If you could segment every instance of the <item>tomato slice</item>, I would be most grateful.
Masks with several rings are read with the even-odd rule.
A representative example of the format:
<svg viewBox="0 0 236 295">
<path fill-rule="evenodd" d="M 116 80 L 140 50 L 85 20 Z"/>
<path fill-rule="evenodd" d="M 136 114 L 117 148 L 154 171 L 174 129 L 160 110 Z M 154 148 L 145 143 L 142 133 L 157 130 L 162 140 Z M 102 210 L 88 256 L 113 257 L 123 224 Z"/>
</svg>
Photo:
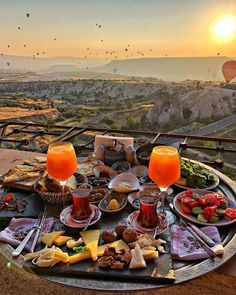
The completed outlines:
<svg viewBox="0 0 236 295">
<path fill-rule="evenodd" d="M 184 213 L 188 215 L 192 212 L 191 208 L 190 208 L 186 205 L 182 203 L 181 202 L 181 206 L 183 213 Z"/>
<path fill-rule="evenodd" d="M 186 197 L 181 198 L 181 202 L 184 204 L 188 204 L 194 200 L 190 197 L 186 196 Z"/>
<path fill-rule="evenodd" d="M 186 197 L 186 193 L 184 193 L 182 194 L 177 197 L 178 202 L 179 200 L 180 202 L 182 198 Z"/>
<path fill-rule="evenodd" d="M 198 201 L 196 200 L 194 201 L 193 201 L 189 203 L 188 202 L 188 207 L 189 205 L 192 209 L 193 208 L 199 205 Z"/>
<path fill-rule="evenodd" d="M 204 197 L 205 203 L 206 205 L 211 206 L 215 206 L 219 207 L 220 205 L 220 201 L 212 194 L 206 194 Z"/>
<path fill-rule="evenodd" d="M 196 196 L 195 195 L 195 199 L 199 202 L 197 203 L 201 206 L 205 206 L 206 205 L 204 197 Z"/>
<path fill-rule="evenodd" d="M 226 210 L 225 208 L 225 217 L 231 220 L 232 220 L 236 219 L 236 209 L 231 208 L 227 208 Z"/>
<path fill-rule="evenodd" d="M 216 210 L 216 206 L 207 206 L 209 207 L 205 207 L 203 210 L 203 214 L 205 218 L 209 220 L 210 219 L 214 216 Z"/>
</svg>

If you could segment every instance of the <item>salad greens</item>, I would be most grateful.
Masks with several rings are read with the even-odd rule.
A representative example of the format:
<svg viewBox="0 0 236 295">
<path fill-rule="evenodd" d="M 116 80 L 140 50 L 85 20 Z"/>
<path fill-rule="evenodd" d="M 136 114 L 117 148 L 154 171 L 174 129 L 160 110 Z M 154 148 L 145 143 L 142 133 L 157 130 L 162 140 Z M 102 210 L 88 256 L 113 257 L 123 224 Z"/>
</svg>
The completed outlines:
<svg viewBox="0 0 236 295">
<path fill-rule="evenodd" d="M 214 175 L 210 173 L 200 165 L 196 163 L 193 163 L 189 161 L 182 160 L 181 163 L 181 177 L 186 179 L 188 188 L 189 187 L 202 189 L 212 185 L 215 183 L 216 179 Z"/>
</svg>

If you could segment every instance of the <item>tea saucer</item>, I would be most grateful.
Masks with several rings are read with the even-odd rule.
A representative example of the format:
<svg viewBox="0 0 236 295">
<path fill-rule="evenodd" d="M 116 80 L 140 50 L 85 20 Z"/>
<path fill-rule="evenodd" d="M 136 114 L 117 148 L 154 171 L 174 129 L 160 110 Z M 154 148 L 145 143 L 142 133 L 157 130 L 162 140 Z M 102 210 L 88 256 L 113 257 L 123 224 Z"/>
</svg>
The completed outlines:
<svg viewBox="0 0 236 295">
<path fill-rule="evenodd" d="M 63 210 L 60 214 L 60 219 L 63 224 L 69 227 L 78 228 L 84 228 L 87 224 L 88 219 L 86 219 L 79 221 L 80 222 L 74 220 L 71 215 L 71 210 L 72 212 L 73 205 L 71 205 L 67 207 L 63 209 Z M 101 212 L 99 208 L 94 205 L 90 204 L 90 206 L 92 213 L 90 214 L 94 214 L 94 216 L 90 222 L 89 226 L 90 225 L 92 225 L 96 223 L 101 217 Z"/>
<path fill-rule="evenodd" d="M 126 221 L 128 226 L 132 227 L 137 231 L 140 233 L 149 233 L 154 232 L 156 228 L 146 228 L 140 225 L 137 220 L 138 216 L 140 211 L 133 211 L 128 217 Z M 156 235 L 159 235 L 164 232 L 168 229 L 168 223 L 166 218 L 164 214 L 160 214 L 159 212 L 159 215 L 161 223 L 157 230 Z"/>
</svg>

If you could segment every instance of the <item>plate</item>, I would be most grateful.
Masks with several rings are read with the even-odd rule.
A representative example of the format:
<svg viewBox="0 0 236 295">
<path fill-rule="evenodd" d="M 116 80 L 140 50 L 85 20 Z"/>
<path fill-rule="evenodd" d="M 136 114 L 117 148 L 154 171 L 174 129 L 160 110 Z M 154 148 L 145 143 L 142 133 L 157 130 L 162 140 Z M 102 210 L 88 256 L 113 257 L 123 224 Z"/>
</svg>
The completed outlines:
<svg viewBox="0 0 236 295">
<path fill-rule="evenodd" d="M 138 216 L 140 211 L 133 211 L 128 217 L 126 221 L 128 226 L 131 227 L 133 227 L 137 232 L 142 233 L 154 233 L 156 228 L 157 227 L 151 228 L 146 228 L 141 226 L 137 221 Z M 158 215 L 159 215 L 161 222 L 161 224 L 159 228 L 157 229 L 156 234 L 157 235 L 159 235 L 164 232 L 168 229 L 168 223 L 166 218 L 164 214 L 159 213 Z"/>
<path fill-rule="evenodd" d="M 210 173 L 213 174 L 215 177 L 215 183 L 210 186 L 206 187 L 202 188 L 204 189 L 198 189 L 201 190 L 209 190 L 213 189 L 218 186 L 220 181 L 218 176 L 214 175 L 216 174 Z M 176 183 L 174 185 L 177 187 L 187 190 L 189 189 L 193 189 L 191 187 L 183 186 Z M 195 189 L 197 189 L 196 187 Z"/>
<path fill-rule="evenodd" d="M 84 228 L 87 224 L 88 219 L 87 219 L 80 221 L 76 221 L 72 218 L 71 213 L 73 206 L 74 205 L 67 206 L 69 207 L 64 208 L 60 214 L 60 219 L 63 224 L 69 227 L 78 228 Z M 89 226 L 95 224 L 101 217 L 101 212 L 99 208 L 94 205 L 90 204 L 90 209 L 91 207 L 92 214 L 95 214 L 90 223 Z"/>
<path fill-rule="evenodd" d="M 140 206 L 137 195 L 139 193 L 137 192 L 131 192 L 130 194 L 129 192 L 127 199 L 131 206 L 135 208 L 137 210 L 141 209 L 140 208 Z M 155 185 L 153 184 L 144 184 L 140 186 L 140 190 L 142 190 L 147 187 L 151 185 Z M 172 194 L 173 193 L 173 189 L 169 187 L 167 191 L 168 195 L 168 196 Z"/>
<path fill-rule="evenodd" d="M 195 162 L 196 161 L 189 160 L 191 164 L 198 164 L 204 171 L 205 172 L 208 174 L 212 174 L 214 176 L 214 180 L 215 180 L 213 184 L 205 187 L 204 188 L 192 187 L 181 185 L 177 183 L 173 184 L 176 186 L 183 189 L 193 189 L 191 188 L 195 189 L 210 190 L 218 186 L 220 181 L 218 176 L 214 173 L 207 169 L 201 165 Z M 187 162 L 189 161 L 185 159 L 180 160 L 183 162 Z"/>
<path fill-rule="evenodd" d="M 181 194 L 185 193 L 186 192 L 182 192 L 178 194 L 177 194 L 174 199 L 173 201 L 173 205 L 178 214 L 185 218 L 187 220 L 194 223 L 201 225 L 211 225 L 219 227 L 222 226 L 226 226 L 236 222 L 236 220 L 232 220 L 222 219 L 218 222 L 216 223 L 212 223 L 208 222 L 206 223 L 198 221 L 196 217 L 193 215 L 188 215 L 182 212 L 181 206 L 177 199 Z M 204 190 L 193 189 L 193 192 L 196 193 L 201 196 L 206 194 L 208 193 L 212 193 L 212 191 Z M 225 197 L 226 199 L 229 203 L 229 208 L 231 208 L 236 209 L 236 203 L 226 198 L 226 195 Z"/>
</svg>

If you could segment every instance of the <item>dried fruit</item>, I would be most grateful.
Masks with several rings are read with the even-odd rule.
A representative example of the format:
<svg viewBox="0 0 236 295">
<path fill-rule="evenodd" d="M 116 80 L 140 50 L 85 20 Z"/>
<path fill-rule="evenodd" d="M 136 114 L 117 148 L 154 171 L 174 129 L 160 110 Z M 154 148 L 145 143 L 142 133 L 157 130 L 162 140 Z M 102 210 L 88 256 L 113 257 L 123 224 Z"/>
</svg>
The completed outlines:
<svg viewBox="0 0 236 295">
<path fill-rule="evenodd" d="M 122 237 L 123 235 L 123 240 L 128 243 L 130 243 L 135 242 L 138 238 L 137 231 L 136 233 L 135 229 L 131 228 L 126 228 L 124 231 Z"/>
</svg>

